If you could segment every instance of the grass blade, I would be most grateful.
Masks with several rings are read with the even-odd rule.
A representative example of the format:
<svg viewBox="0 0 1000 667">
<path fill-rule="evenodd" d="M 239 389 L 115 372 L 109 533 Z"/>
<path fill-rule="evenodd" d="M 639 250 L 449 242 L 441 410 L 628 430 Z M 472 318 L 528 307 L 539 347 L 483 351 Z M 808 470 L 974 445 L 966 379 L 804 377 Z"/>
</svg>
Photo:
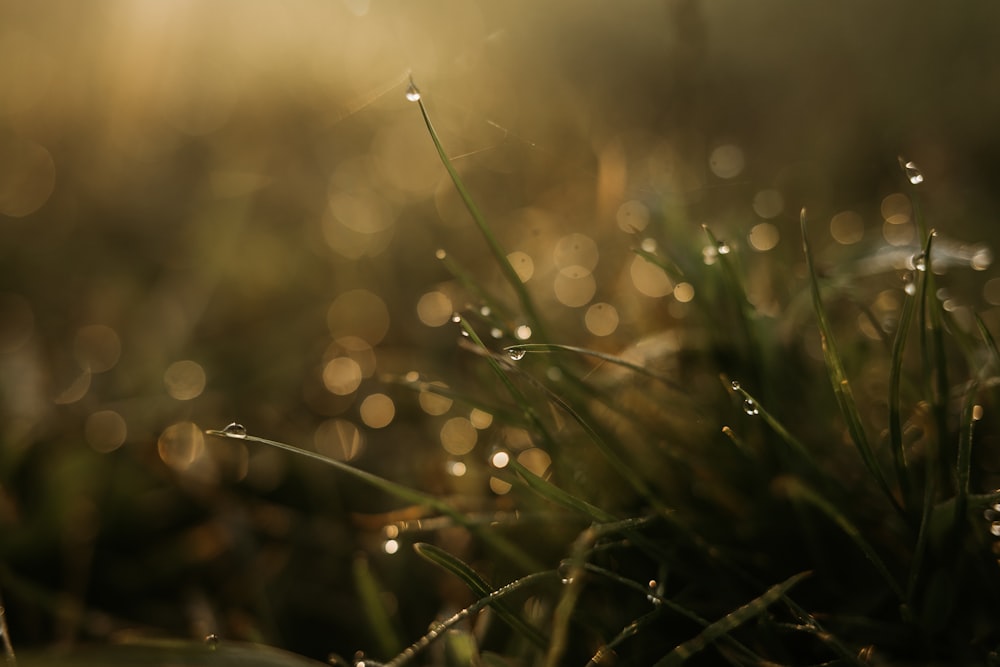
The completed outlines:
<svg viewBox="0 0 1000 667">
<path fill-rule="evenodd" d="M 206 435 L 266 445 L 317 461 L 334 468 L 352 477 L 405 502 L 433 509 L 449 517 L 487 543 L 519 566 L 528 571 L 540 569 L 540 565 L 522 549 L 496 534 L 482 529 L 481 525 L 448 503 L 434 496 L 414 489 L 310 450 L 303 449 L 292 445 L 247 434 L 241 425 L 231 425 L 223 430 L 207 430 Z"/>
<path fill-rule="evenodd" d="M 515 293 L 522 309 L 534 331 L 544 340 L 543 323 L 527 290 L 507 258 L 506 254 L 462 180 L 447 154 L 434 127 L 421 96 L 416 93 L 416 100 L 428 131 L 437 152 L 460 197 L 465 205 L 486 242 L 489 249 L 508 283 Z M 411 79 L 411 90 L 417 91 Z"/>
<path fill-rule="evenodd" d="M 900 389 L 904 348 L 915 310 L 915 300 L 907 293 L 905 297 L 895 338 L 893 342 L 890 363 L 890 373 L 888 393 L 889 423 L 889 441 L 903 504 L 908 509 L 913 503 L 913 491 L 902 438 L 903 421 L 900 406 Z"/>
<path fill-rule="evenodd" d="M 503 586 L 483 597 L 446 620 L 436 623 L 430 631 L 384 666 L 387 667 L 400 667 L 411 661 L 417 654 L 427 648 L 435 641 L 443 636 L 446 631 L 487 606 L 496 605 L 500 599 L 512 593 L 530 586 L 537 582 L 555 579 L 557 572 L 550 570 L 530 574 Z"/>
<path fill-rule="evenodd" d="M 426 543 L 417 543 L 412 546 L 420 556 L 460 578 L 476 596 L 486 599 L 498 592 L 471 567 L 455 556 L 433 545 Z M 496 611 L 498 616 L 514 629 L 540 648 L 544 648 L 548 642 L 547 638 L 536 628 L 523 619 L 519 614 L 503 601 L 495 600 L 490 603 Z"/>
<path fill-rule="evenodd" d="M 836 346 L 820 295 L 818 278 L 808 240 L 806 225 L 806 210 L 802 209 L 800 219 L 802 238 L 813 304 L 819 326 L 823 353 L 832 387 L 841 412 L 847 423 L 848 431 L 866 467 L 895 508 L 902 514 L 902 508 L 892 491 L 869 443 L 857 405 L 840 356 Z"/>
<path fill-rule="evenodd" d="M 656 663 L 654 667 L 676 667 L 717 640 L 727 635 L 743 623 L 762 613 L 771 605 L 785 596 L 788 591 L 809 575 L 808 571 L 794 575 L 781 583 L 773 586 L 760 596 L 710 625 L 695 637 L 677 646 L 667 655 Z"/>
</svg>

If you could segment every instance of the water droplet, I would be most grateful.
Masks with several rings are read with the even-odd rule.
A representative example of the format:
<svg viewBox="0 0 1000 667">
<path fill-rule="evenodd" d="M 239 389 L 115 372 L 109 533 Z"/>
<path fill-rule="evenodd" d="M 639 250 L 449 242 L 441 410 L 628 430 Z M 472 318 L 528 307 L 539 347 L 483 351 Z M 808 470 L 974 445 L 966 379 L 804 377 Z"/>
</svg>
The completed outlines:
<svg viewBox="0 0 1000 667">
<path fill-rule="evenodd" d="M 995 521 L 991 523 L 990 530 L 991 534 L 995 536 L 1000 537 L 1000 521 Z"/>
<path fill-rule="evenodd" d="M 462 319 L 461 315 L 457 313 L 456 313 L 452 315 L 451 320 L 454 323 L 461 323 Z"/>
<path fill-rule="evenodd" d="M 992 509 L 997 512 L 1000 512 L 1000 503 L 999 503 L 992 505 Z"/>
<path fill-rule="evenodd" d="M 738 380 L 734 380 L 731 382 L 732 390 L 737 391 L 741 389 L 741 384 Z"/>
<path fill-rule="evenodd" d="M 910 262 L 915 270 L 923 272 L 927 270 L 927 258 L 925 252 L 919 252 L 911 258 Z"/>
<path fill-rule="evenodd" d="M 499 328 L 493 327 L 490 332 L 491 337 L 495 339 L 499 339 L 503 337 L 503 331 Z"/>
<path fill-rule="evenodd" d="M 220 640 L 217 634 L 208 634 L 204 639 L 204 643 L 208 646 L 210 650 L 216 650 L 219 644 Z"/>
<path fill-rule="evenodd" d="M 485 305 L 480 308 L 479 313 L 484 317 L 488 317 L 490 316 L 492 311 L 490 307 L 486 305 Z"/>
<path fill-rule="evenodd" d="M 916 289 L 917 287 L 915 279 L 915 275 L 913 271 L 908 271 L 903 274 L 902 279 L 904 287 L 903 287 L 905 294 L 912 296 L 916 294 Z"/>
<path fill-rule="evenodd" d="M 406 91 L 405 96 L 408 101 L 415 102 L 419 101 L 421 98 L 421 94 L 419 90 L 415 84 L 411 79 Z"/>
<path fill-rule="evenodd" d="M 508 357 L 513 361 L 518 361 L 522 359 L 526 356 L 526 350 L 522 348 L 508 348 L 506 351 Z"/>
<path fill-rule="evenodd" d="M 751 399 L 746 399 L 743 404 L 743 409 L 746 414 L 750 416 L 755 416 L 759 414 L 759 410 L 756 403 Z"/>
<path fill-rule="evenodd" d="M 222 433 L 228 437 L 242 439 L 247 437 L 247 429 L 241 424 L 237 422 L 233 422 L 222 428 Z"/>
<path fill-rule="evenodd" d="M 447 258 L 447 252 L 443 249 L 438 249 L 435 253 L 435 257 L 439 260 L 443 260 Z"/>
<path fill-rule="evenodd" d="M 731 251 L 731 246 L 724 241 L 721 240 L 717 242 L 717 247 L 716 247 L 718 255 L 728 255 Z"/>
<path fill-rule="evenodd" d="M 464 329 L 460 332 L 463 337 L 470 337 L 470 333 L 466 330 L 464 330 Z"/>
<path fill-rule="evenodd" d="M 516 328 L 515 332 L 515 337 L 520 340 L 526 340 L 531 337 L 532 333 L 530 326 L 526 325 L 521 325 Z"/>
<path fill-rule="evenodd" d="M 573 578 L 571 577 L 566 577 L 561 579 L 561 583 L 564 585 L 568 585 L 573 583 Z"/>
<path fill-rule="evenodd" d="M 918 185 L 924 181 L 922 173 L 916 164 L 912 161 L 908 161 L 901 157 L 900 156 L 899 162 L 904 174 L 910 183 L 914 185 Z"/>
</svg>

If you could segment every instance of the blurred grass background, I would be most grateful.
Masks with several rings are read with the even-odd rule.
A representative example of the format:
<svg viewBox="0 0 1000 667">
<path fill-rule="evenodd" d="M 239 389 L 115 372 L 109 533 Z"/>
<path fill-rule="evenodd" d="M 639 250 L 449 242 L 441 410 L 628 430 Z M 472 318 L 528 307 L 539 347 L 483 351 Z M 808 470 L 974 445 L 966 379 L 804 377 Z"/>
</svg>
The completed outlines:
<svg viewBox="0 0 1000 667">
<path fill-rule="evenodd" d="M 301 444 L 438 494 L 461 496 L 470 508 L 503 506 L 502 489 L 481 474 L 455 475 L 455 464 L 514 434 L 463 407 L 398 389 L 381 378 L 411 372 L 445 382 L 480 362 L 459 351 L 451 313 L 480 305 L 442 266 L 439 249 L 490 288 L 503 283 L 435 155 L 418 112 L 403 96 L 411 70 L 451 155 L 550 320 L 552 339 L 615 353 L 684 319 L 690 294 L 635 259 L 630 228 L 658 228 L 676 255 L 701 257 L 703 223 L 746 251 L 747 270 L 785 262 L 791 277 L 803 276 L 796 216 L 804 205 L 825 231 L 814 241 L 821 261 L 844 265 L 888 249 L 917 247 L 912 213 L 900 199 L 899 154 L 918 163 L 926 179 L 923 207 L 983 272 L 956 271 L 947 282 L 956 302 L 1000 326 L 1000 281 L 982 253 L 997 246 L 1000 59 L 993 33 L 1000 15 L 997 4 L 728 2 L 370 2 L 363 0 L 276 2 L 50 1 L 27 3 L 0 1 L 0 586 L 15 644 L 26 646 L 108 639 L 122 632 L 255 639 L 316 657 L 369 644 L 351 572 L 369 557 L 405 627 L 422 629 L 449 593 L 443 580 L 430 597 L 419 566 L 384 553 L 382 527 L 394 503 L 306 462 L 228 442 L 206 442 L 200 431 L 239 419 L 255 434 Z M 502 344 L 519 340 L 517 315 L 491 313 L 484 322 Z M 762 282 L 750 296 L 763 312 L 784 286 Z"/>
</svg>

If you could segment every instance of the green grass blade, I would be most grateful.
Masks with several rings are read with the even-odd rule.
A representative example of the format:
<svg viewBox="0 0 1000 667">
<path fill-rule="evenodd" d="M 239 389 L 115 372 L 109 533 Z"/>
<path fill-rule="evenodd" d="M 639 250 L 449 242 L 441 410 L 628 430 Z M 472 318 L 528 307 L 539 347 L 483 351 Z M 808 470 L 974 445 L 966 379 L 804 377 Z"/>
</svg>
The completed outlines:
<svg viewBox="0 0 1000 667">
<path fill-rule="evenodd" d="M 469 530 L 506 557 L 527 571 L 540 569 L 540 565 L 522 549 L 496 534 L 482 529 L 479 523 L 456 509 L 448 503 L 432 495 L 411 488 L 310 450 L 303 449 L 292 445 L 247 434 L 243 427 L 235 428 L 231 426 L 221 430 L 206 430 L 206 435 L 265 445 L 279 449 L 323 463 L 388 494 L 405 502 L 433 509 L 451 518 L 458 524 Z"/>
<path fill-rule="evenodd" d="M 544 339 L 544 325 L 526 288 L 507 258 L 507 254 L 501 246 L 475 201 L 472 197 L 447 154 L 434 127 L 422 98 L 418 94 L 416 100 L 431 139 L 440 158 L 460 197 L 465 205 L 486 242 L 489 249 L 508 283 L 516 294 L 521 307 L 531 326 L 538 336 Z M 416 89 L 411 79 L 411 88 Z"/>
<path fill-rule="evenodd" d="M 487 595 L 445 620 L 435 624 L 430 631 L 384 666 L 387 667 L 401 667 L 409 662 L 419 653 L 444 636 L 446 631 L 487 606 L 495 605 L 504 597 L 510 594 L 546 580 L 555 580 L 558 574 L 552 570 L 547 570 L 527 575 L 501 587 Z"/>
<path fill-rule="evenodd" d="M 560 488 L 529 470 L 519 463 L 512 457 L 508 465 L 528 486 L 532 490 L 542 497 L 549 501 L 578 513 L 594 521 L 601 522 L 611 522 L 616 520 L 615 516 L 588 502 Z"/>
<path fill-rule="evenodd" d="M 728 385 L 744 399 L 744 410 L 752 410 L 755 415 L 760 417 L 789 447 L 793 451 L 814 470 L 818 470 L 819 466 L 812 454 L 804 444 L 792 434 L 788 430 L 781 422 L 765 409 L 763 405 L 737 381 L 732 381 Z"/>
<path fill-rule="evenodd" d="M 367 627 L 371 629 L 380 653 L 384 656 L 396 655 L 404 647 L 394 628 L 389 614 L 386 609 L 381 596 L 382 587 L 371 570 L 366 556 L 360 555 L 354 558 L 352 569 L 356 588 L 367 623 Z"/>
<path fill-rule="evenodd" d="M 890 363 L 890 373 L 888 393 L 889 423 L 889 440 L 901 496 L 904 508 L 909 508 L 913 501 L 913 489 L 902 439 L 903 420 L 901 414 L 901 400 L 900 389 L 902 373 L 904 347 L 914 315 L 916 300 L 906 293 L 899 320 L 896 335 L 893 342 Z"/>
<path fill-rule="evenodd" d="M 695 637 L 679 645 L 663 658 L 656 663 L 654 667 L 675 667 L 681 664 L 719 639 L 726 636 L 742 624 L 764 612 L 768 607 L 784 597 L 788 591 L 809 575 L 808 571 L 794 575 L 781 583 L 771 587 L 763 594 L 710 625 Z"/>
<path fill-rule="evenodd" d="M 961 531 L 965 522 L 970 487 L 971 465 L 971 454 L 976 420 L 975 409 L 975 401 L 978 394 L 979 384 L 975 381 L 971 381 L 963 402 L 955 476 L 956 480 L 955 513 L 953 532 L 952 536 L 956 543 L 961 543 Z"/>
<path fill-rule="evenodd" d="M 518 356 L 520 352 L 531 353 L 569 352 L 591 357 L 625 368 L 641 375 L 655 380 L 679 391 L 683 389 L 671 380 L 644 367 L 626 360 L 618 356 L 590 349 L 570 345 L 541 343 L 524 343 L 511 345 L 504 348 L 504 352 L 513 358 Z"/>
<path fill-rule="evenodd" d="M 455 556 L 433 545 L 426 543 L 415 543 L 413 548 L 421 557 L 453 574 L 463 581 L 477 597 L 486 599 L 498 592 L 470 566 Z M 490 603 L 496 611 L 498 616 L 514 629 L 540 648 L 544 648 L 549 641 L 538 629 L 527 622 L 514 609 L 498 598 Z"/>
<path fill-rule="evenodd" d="M 892 491 L 873 451 L 869 443 L 857 405 L 839 353 L 836 346 L 820 295 L 818 275 L 815 268 L 807 234 L 806 211 L 802 209 L 800 220 L 803 245 L 813 304 L 819 326 L 823 353 L 832 387 L 841 412 L 847 423 L 848 431 L 860 455 L 865 466 L 894 507 L 902 513 L 902 508 Z"/>
<path fill-rule="evenodd" d="M 865 538 L 860 529 L 833 505 L 797 478 L 784 478 L 781 482 L 781 488 L 791 499 L 805 502 L 814 507 L 837 525 L 859 548 L 883 578 L 890 589 L 903 601 L 904 597 L 903 590 L 874 548 Z"/>
</svg>

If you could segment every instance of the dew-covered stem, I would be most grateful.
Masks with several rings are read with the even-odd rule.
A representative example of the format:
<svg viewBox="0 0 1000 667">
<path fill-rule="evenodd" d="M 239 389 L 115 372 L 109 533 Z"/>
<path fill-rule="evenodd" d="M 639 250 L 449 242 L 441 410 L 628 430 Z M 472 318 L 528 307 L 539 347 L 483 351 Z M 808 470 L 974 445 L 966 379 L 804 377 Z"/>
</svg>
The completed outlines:
<svg viewBox="0 0 1000 667">
<path fill-rule="evenodd" d="M 486 242 L 489 249 L 508 283 L 515 293 L 532 329 L 544 340 L 544 324 L 538 314 L 532 299 L 486 220 L 458 173 L 444 148 L 434 127 L 422 98 L 411 81 L 412 93 L 408 92 L 408 99 L 417 103 L 434 146 L 445 168 L 462 200 Z"/>
</svg>

